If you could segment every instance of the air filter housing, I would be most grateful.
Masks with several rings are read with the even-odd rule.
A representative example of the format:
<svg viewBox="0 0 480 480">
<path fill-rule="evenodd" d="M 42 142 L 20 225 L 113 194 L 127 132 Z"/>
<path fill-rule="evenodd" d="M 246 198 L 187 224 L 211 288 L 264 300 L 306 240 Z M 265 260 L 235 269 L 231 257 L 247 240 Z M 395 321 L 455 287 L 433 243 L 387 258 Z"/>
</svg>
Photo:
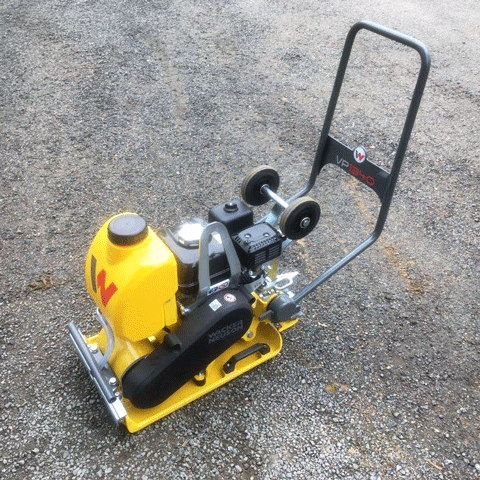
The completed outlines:
<svg viewBox="0 0 480 480">
<path fill-rule="evenodd" d="M 261 265 L 280 256 L 282 249 L 283 236 L 276 230 L 267 223 L 259 223 L 240 232 L 232 237 L 233 242 L 242 265 L 246 268 L 253 271 L 257 270 Z"/>
</svg>

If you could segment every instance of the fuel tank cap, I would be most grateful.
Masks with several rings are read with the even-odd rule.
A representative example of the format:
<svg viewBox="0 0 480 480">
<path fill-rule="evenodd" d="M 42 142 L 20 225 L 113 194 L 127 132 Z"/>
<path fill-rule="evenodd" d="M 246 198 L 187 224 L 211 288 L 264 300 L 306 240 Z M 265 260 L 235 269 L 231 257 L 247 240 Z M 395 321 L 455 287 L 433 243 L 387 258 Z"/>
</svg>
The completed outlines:
<svg viewBox="0 0 480 480">
<path fill-rule="evenodd" d="M 136 214 L 123 214 L 111 220 L 108 226 L 108 237 L 111 242 L 117 245 L 124 246 L 130 246 L 138 243 L 148 235 L 147 223 L 144 218 Z"/>
<path fill-rule="evenodd" d="M 179 243 L 187 247 L 198 247 L 200 238 L 205 225 L 199 222 L 191 221 L 182 225 L 178 231 L 177 236 Z"/>
</svg>

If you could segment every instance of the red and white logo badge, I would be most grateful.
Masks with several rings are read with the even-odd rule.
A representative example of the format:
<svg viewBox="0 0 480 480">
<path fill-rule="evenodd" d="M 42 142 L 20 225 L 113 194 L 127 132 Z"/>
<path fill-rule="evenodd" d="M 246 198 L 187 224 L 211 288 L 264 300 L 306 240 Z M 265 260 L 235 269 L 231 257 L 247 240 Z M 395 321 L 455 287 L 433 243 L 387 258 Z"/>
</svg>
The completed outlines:
<svg viewBox="0 0 480 480">
<path fill-rule="evenodd" d="M 227 302 L 232 303 L 236 301 L 237 299 L 235 295 L 230 293 L 226 293 L 224 296 L 224 300 Z"/>
<path fill-rule="evenodd" d="M 354 153 L 354 158 L 357 163 L 361 163 L 364 162 L 367 156 L 367 154 L 364 148 L 365 147 L 359 146 L 355 148 Z"/>
</svg>

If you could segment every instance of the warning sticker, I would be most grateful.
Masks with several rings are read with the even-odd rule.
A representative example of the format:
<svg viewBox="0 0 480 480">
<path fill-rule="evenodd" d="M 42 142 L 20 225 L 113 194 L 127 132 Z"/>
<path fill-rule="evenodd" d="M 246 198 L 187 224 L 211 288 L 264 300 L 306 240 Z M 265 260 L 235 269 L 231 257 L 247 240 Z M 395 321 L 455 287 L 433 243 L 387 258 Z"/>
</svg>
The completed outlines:
<svg viewBox="0 0 480 480">
<path fill-rule="evenodd" d="M 224 296 L 224 300 L 230 303 L 232 303 L 236 301 L 237 300 L 236 296 L 230 293 L 226 293 Z"/>
<path fill-rule="evenodd" d="M 218 310 L 222 305 L 218 299 L 215 299 L 209 304 L 210 308 L 214 311 Z"/>
</svg>

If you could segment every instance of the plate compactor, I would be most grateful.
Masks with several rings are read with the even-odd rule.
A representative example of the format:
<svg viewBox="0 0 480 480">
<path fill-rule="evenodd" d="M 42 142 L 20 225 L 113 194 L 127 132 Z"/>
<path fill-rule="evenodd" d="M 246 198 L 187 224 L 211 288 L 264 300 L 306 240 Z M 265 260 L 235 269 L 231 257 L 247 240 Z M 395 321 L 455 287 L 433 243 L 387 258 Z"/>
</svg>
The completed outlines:
<svg viewBox="0 0 480 480">
<path fill-rule="evenodd" d="M 196 217 L 175 228 L 166 228 L 156 234 L 142 217 L 133 213 L 115 215 L 101 227 L 88 252 L 85 270 L 87 288 L 97 306 L 95 315 L 102 328 L 97 335 L 85 337 L 73 322 L 68 325 L 70 336 L 76 349 L 116 423 L 134 433 L 278 354 L 282 347 L 282 332 L 298 322 L 301 300 L 376 241 L 383 229 L 399 172 L 427 78 L 430 60 L 426 46 L 414 39 L 371 22 L 359 22 L 353 26 L 347 37 L 310 176 L 306 186 L 287 201 L 278 196 L 279 176 L 273 167 L 259 166 L 246 175 L 241 187 L 242 200 L 235 199 L 209 209 L 208 221 Z M 405 123 L 390 173 L 370 162 L 364 147 L 348 148 L 328 134 L 355 36 L 362 28 L 415 49 L 420 55 L 421 65 Z M 291 242 L 303 238 L 313 230 L 321 216 L 318 202 L 305 196 L 312 188 L 322 168 L 328 164 L 336 165 L 374 191 L 381 201 L 376 225 L 370 236 L 316 279 L 296 293 L 291 290 L 296 273 L 279 273 L 278 259 Z M 251 206 L 258 206 L 273 200 L 273 209 L 263 218 L 255 223 Z"/>
</svg>

